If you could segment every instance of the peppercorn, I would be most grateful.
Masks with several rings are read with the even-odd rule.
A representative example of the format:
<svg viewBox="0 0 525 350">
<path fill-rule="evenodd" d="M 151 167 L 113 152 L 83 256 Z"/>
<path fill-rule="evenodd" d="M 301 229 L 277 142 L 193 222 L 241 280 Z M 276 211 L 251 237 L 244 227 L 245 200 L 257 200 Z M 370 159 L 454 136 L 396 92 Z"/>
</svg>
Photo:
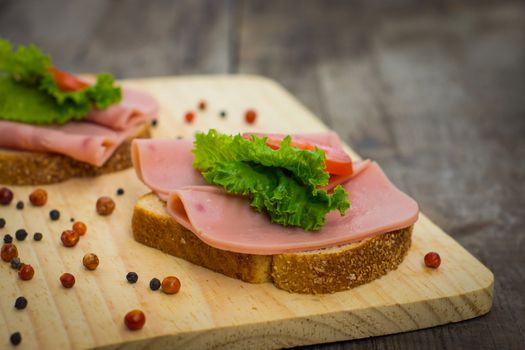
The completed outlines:
<svg viewBox="0 0 525 350">
<path fill-rule="evenodd" d="M 186 122 L 188 123 L 192 123 L 195 117 L 195 114 L 194 113 L 190 111 L 191 112 L 187 112 L 184 117 Z"/>
<path fill-rule="evenodd" d="M 9 234 L 5 234 L 3 239 L 4 243 L 12 243 L 13 239 L 13 237 Z"/>
<path fill-rule="evenodd" d="M 117 195 L 118 195 L 120 196 L 124 194 L 124 189 L 120 188 L 118 188 L 117 191 Z"/>
<path fill-rule="evenodd" d="M 99 215 L 105 216 L 109 215 L 113 212 L 115 208 L 115 203 L 110 197 L 104 196 L 98 199 L 96 203 L 96 210 Z"/>
<path fill-rule="evenodd" d="M 87 231 L 87 226 L 83 223 L 84 222 L 78 221 L 74 223 L 72 227 L 73 231 L 75 231 L 81 236 L 85 235 L 85 234 Z"/>
<path fill-rule="evenodd" d="M 22 264 L 22 265 L 18 273 L 20 279 L 27 281 L 32 279 L 34 275 L 34 270 L 32 266 L 28 264 Z"/>
<path fill-rule="evenodd" d="M 61 236 L 61 240 L 64 246 L 67 247 L 74 247 L 78 242 L 80 238 L 79 234 L 75 231 L 71 230 L 64 230 Z"/>
<path fill-rule="evenodd" d="M 6 262 L 10 262 L 14 258 L 18 257 L 18 251 L 15 245 L 11 243 L 7 243 L 3 244 L 1 249 L 0 251 L 1 259 Z"/>
<path fill-rule="evenodd" d="M 159 279 L 155 278 L 152 278 L 150 281 L 149 285 L 151 290 L 155 291 L 159 289 L 161 287 L 161 283 Z"/>
<path fill-rule="evenodd" d="M 136 309 L 130 311 L 125 315 L 124 322 L 128 329 L 133 330 L 137 330 L 142 329 L 144 325 L 146 320 L 144 313 L 141 311 Z"/>
<path fill-rule="evenodd" d="M 35 190 L 29 195 L 29 197 L 30 203 L 34 206 L 42 206 L 46 204 L 47 202 L 48 197 L 47 192 L 43 189 L 39 188 Z"/>
<path fill-rule="evenodd" d="M 73 275 L 69 273 L 63 273 L 60 277 L 60 281 L 64 288 L 68 288 L 68 289 L 73 287 L 76 281 L 74 275 Z"/>
<path fill-rule="evenodd" d="M 24 208 L 24 204 L 23 201 L 18 201 L 16 205 L 16 209 L 21 210 Z"/>
<path fill-rule="evenodd" d="M 21 310 L 26 308 L 27 304 L 28 303 L 26 298 L 22 296 L 21 296 L 16 299 L 14 306 L 16 309 Z"/>
<path fill-rule="evenodd" d="M 72 216 L 70 219 L 70 222 L 74 222 L 75 220 Z"/>
<path fill-rule="evenodd" d="M 180 281 L 177 277 L 173 276 L 169 276 L 164 278 L 161 285 L 162 289 L 163 292 L 167 294 L 177 294 L 180 289 L 181 285 Z"/>
<path fill-rule="evenodd" d="M 83 265 L 89 270 L 95 270 L 99 264 L 99 261 L 98 256 L 92 253 L 87 253 L 83 258 Z"/>
<path fill-rule="evenodd" d="M 3 205 L 9 205 L 11 202 L 13 198 L 13 192 L 9 189 L 5 187 L 1 187 L 3 188 L 0 188 L 0 204 Z"/>
<path fill-rule="evenodd" d="M 49 214 L 50 219 L 54 221 L 59 220 L 60 216 L 60 212 L 58 210 L 54 209 L 50 211 Z"/>
<path fill-rule="evenodd" d="M 137 273 L 133 272 L 129 272 L 128 274 L 127 272 L 126 278 L 129 283 L 132 284 L 136 283 L 138 281 L 138 277 Z"/>
<path fill-rule="evenodd" d="M 222 110 L 224 111 L 220 111 L 220 116 L 221 118 L 225 118 L 227 115 L 226 111 Z"/>
<path fill-rule="evenodd" d="M 157 119 L 153 119 L 151 122 L 151 126 L 156 127 L 158 123 L 158 120 Z"/>
<path fill-rule="evenodd" d="M 15 346 L 20 344 L 22 339 L 21 336 L 20 332 L 16 332 L 12 334 L 11 333 L 10 340 L 11 344 Z"/>
<path fill-rule="evenodd" d="M 26 230 L 24 229 L 20 229 L 15 232 L 15 236 L 18 241 L 24 241 L 26 238 L 28 234 Z"/>
<path fill-rule="evenodd" d="M 12 259 L 10 263 L 12 269 L 18 270 L 20 269 L 22 264 L 19 257 L 16 257 Z"/>
<path fill-rule="evenodd" d="M 245 111 L 245 120 L 248 124 L 252 124 L 255 122 L 257 115 L 256 111 L 252 109 Z"/>
<path fill-rule="evenodd" d="M 34 232 L 33 239 L 36 241 L 41 241 L 43 237 L 42 233 L 38 232 L 36 232 L 35 234 Z"/>
<path fill-rule="evenodd" d="M 207 106 L 207 102 L 204 100 L 200 100 L 202 101 L 199 101 L 198 105 L 198 109 L 202 111 L 206 110 Z"/>
<path fill-rule="evenodd" d="M 4 218 L 0 218 L 0 228 L 4 228 L 6 223 L 6 220 Z"/>
<path fill-rule="evenodd" d="M 435 252 L 430 252 L 426 254 L 424 258 L 425 265 L 430 268 L 434 268 L 434 269 L 439 267 L 441 263 L 441 259 L 439 254 Z"/>
</svg>

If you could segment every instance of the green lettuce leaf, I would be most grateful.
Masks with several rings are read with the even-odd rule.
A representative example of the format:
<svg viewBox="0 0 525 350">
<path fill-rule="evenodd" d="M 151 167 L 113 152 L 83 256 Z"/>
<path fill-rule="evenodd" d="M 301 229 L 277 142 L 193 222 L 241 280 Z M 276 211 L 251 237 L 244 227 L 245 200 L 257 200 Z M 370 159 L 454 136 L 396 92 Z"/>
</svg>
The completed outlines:
<svg viewBox="0 0 525 350">
<path fill-rule="evenodd" d="M 120 87 L 115 87 L 113 77 L 108 74 L 99 74 L 95 83 L 84 89 L 70 92 L 61 90 L 56 84 L 53 75 L 48 71 L 52 66 L 50 58 L 39 50 L 36 46 L 19 46 L 16 51 L 8 41 L 0 39 L 0 91 L 0 119 L 35 124 L 63 124 L 71 120 L 82 120 L 92 108 L 104 109 L 121 100 L 122 94 Z"/>
<path fill-rule="evenodd" d="M 315 187 L 321 184 L 326 184 L 328 174 L 323 171 L 325 154 L 322 150 L 308 151 L 290 147 L 290 136 L 282 141 L 280 149 L 274 150 L 266 145 L 266 138 L 253 137 L 253 141 L 243 139 L 240 135 L 232 136 L 219 134 L 214 130 L 210 130 L 207 134 L 201 133 L 196 134 L 194 153 L 194 167 L 200 170 L 208 183 L 222 187 L 229 193 L 245 196 L 251 198 L 251 206 L 260 212 L 268 213 L 272 222 L 287 226 L 297 226 L 309 231 L 319 230 L 324 224 L 326 214 L 333 210 L 338 210 L 342 216 L 349 207 L 348 193 L 339 185 L 330 194 Z"/>
</svg>

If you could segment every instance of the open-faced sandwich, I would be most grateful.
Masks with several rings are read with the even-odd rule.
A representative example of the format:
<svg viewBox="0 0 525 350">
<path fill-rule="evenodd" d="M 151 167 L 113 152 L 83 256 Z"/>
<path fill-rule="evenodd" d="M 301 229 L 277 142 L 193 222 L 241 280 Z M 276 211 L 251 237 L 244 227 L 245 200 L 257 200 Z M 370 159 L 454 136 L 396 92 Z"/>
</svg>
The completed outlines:
<svg viewBox="0 0 525 350">
<path fill-rule="evenodd" d="M 20 46 L 15 50 L 7 40 L 0 39 L 0 183 L 18 185 L 57 183 L 72 177 L 93 176 L 131 167 L 130 150 L 131 140 L 138 137 L 149 137 L 149 121 L 158 113 L 158 104 L 150 95 L 136 90 L 116 86 L 110 74 L 98 74 L 95 79 L 81 79 L 54 67 L 49 57 L 34 46 Z"/>
<path fill-rule="evenodd" d="M 348 289 L 371 281 L 396 268 L 401 263 L 411 244 L 411 232 L 419 212 L 417 203 L 394 186 L 376 163 L 368 160 L 353 162 L 345 152 L 337 135 L 333 132 L 291 135 L 267 134 L 225 135 L 212 130 L 207 133 L 197 133 L 194 142 L 183 140 L 135 140 L 132 145 L 132 157 L 137 175 L 154 192 L 142 196 L 136 204 L 132 220 L 133 234 L 137 241 L 220 273 L 252 283 L 272 282 L 281 289 L 299 293 L 331 293 Z"/>
</svg>

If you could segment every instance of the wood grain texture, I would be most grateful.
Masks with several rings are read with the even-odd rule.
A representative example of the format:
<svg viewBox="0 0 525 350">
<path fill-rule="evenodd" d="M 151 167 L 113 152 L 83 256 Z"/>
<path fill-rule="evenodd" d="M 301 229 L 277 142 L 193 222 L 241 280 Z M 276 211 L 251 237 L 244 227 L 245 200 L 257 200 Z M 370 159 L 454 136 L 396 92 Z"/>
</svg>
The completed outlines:
<svg viewBox="0 0 525 350">
<path fill-rule="evenodd" d="M 45 186 L 49 194 L 49 201 L 45 208 L 31 207 L 27 202 L 25 210 L 16 210 L 13 204 L 1 209 L 8 222 L 3 231 L 10 232 L 24 226 L 29 232 L 40 231 L 45 235 L 42 242 L 27 241 L 17 243 L 22 261 L 34 265 L 36 272 L 34 279 L 28 282 L 18 280 L 15 272 L 6 263 L 0 264 L 0 346 L 7 346 L 8 335 L 17 330 L 23 334 L 25 346 L 32 348 L 94 347 L 167 348 L 275 348 L 359 338 L 402 332 L 463 320 L 488 313 L 492 304 L 493 274 L 423 214 L 414 227 L 412 246 L 405 260 L 398 269 L 375 281 L 352 290 L 328 295 L 302 295 L 283 292 L 271 284 L 251 285 L 210 271 L 144 246 L 133 240 L 130 224 L 133 205 L 138 197 L 148 191 L 131 169 L 90 180 L 74 179 L 58 185 Z M 162 109 L 158 127 L 153 130 L 154 137 L 190 137 L 196 131 L 213 127 L 224 132 L 258 131 L 307 132 L 326 130 L 325 126 L 283 89 L 270 80 L 248 76 L 174 78 L 127 81 L 128 85 L 149 91 L 158 98 Z M 75 248 L 65 248 L 59 243 L 60 232 L 70 226 L 69 217 L 86 221 L 89 230 Z M 172 296 L 148 290 L 149 278 L 176 274 L 182 282 L 181 293 Z M 148 317 L 146 327 L 137 333 L 126 330 L 122 321 L 125 313 L 134 308 L 142 309 Z M 95 211 L 95 200 L 102 195 L 114 196 L 117 204 L 115 212 L 109 217 L 98 216 Z M 199 113 L 194 123 L 188 126 L 183 120 L 184 111 L 193 107 L 200 98 L 205 98 L 211 107 L 205 112 Z M 438 270 L 428 270 L 423 263 L 423 256 L 429 249 L 441 252 L 443 263 Z M 82 267 L 81 258 L 87 252 L 96 252 L 101 262 L 97 270 L 89 272 Z M 58 278 L 66 270 L 78 278 L 75 287 L 69 291 L 61 287 Z M 254 126 L 247 126 L 243 120 L 243 112 L 248 106 L 259 110 L 259 118 Z M 27 296 L 30 305 L 23 311 L 13 310 L 13 303 L 17 295 Z M 32 189 L 28 187 L 13 187 L 17 200 L 25 200 Z M 140 282 L 131 286 L 124 278 L 127 271 L 137 271 Z M 59 208 L 62 214 L 61 221 L 50 221 L 47 214 L 50 208 Z M 117 187 L 124 187 L 125 196 L 115 196 Z M 220 119 L 218 111 L 225 108 L 229 117 Z"/>
</svg>

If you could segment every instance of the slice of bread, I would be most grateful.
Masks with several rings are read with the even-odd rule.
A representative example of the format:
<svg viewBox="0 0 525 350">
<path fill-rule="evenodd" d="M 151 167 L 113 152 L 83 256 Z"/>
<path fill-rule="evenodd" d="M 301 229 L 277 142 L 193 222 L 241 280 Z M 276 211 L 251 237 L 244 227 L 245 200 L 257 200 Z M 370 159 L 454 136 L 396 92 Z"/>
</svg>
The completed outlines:
<svg viewBox="0 0 525 350">
<path fill-rule="evenodd" d="M 148 122 L 144 122 L 140 127 L 121 144 L 103 166 L 96 166 L 80 161 L 74 159 L 64 155 L 50 153 L 9 150 L 0 148 L 0 183 L 10 185 L 36 185 L 49 184 L 61 182 L 73 177 L 90 177 L 122 170 L 132 166 L 131 153 L 131 143 L 134 138 L 150 138 L 150 128 Z"/>
<path fill-rule="evenodd" d="M 412 226 L 383 234 L 354 243 L 325 249 L 304 252 L 269 255 L 260 255 L 237 253 L 214 248 L 201 241 L 196 235 L 179 224 L 168 214 L 165 203 L 151 192 L 139 198 L 135 206 L 132 219 L 132 228 L 134 237 L 137 241 L 149 246 L 228 276 L 252 283 L 273 282 L 277 287 L 290 292 L 314 294 L 321 293 L 332 293 L 352 288 L 369 282 L 397 268 L 404 258 L 411 244 Z"/>
</svg>

